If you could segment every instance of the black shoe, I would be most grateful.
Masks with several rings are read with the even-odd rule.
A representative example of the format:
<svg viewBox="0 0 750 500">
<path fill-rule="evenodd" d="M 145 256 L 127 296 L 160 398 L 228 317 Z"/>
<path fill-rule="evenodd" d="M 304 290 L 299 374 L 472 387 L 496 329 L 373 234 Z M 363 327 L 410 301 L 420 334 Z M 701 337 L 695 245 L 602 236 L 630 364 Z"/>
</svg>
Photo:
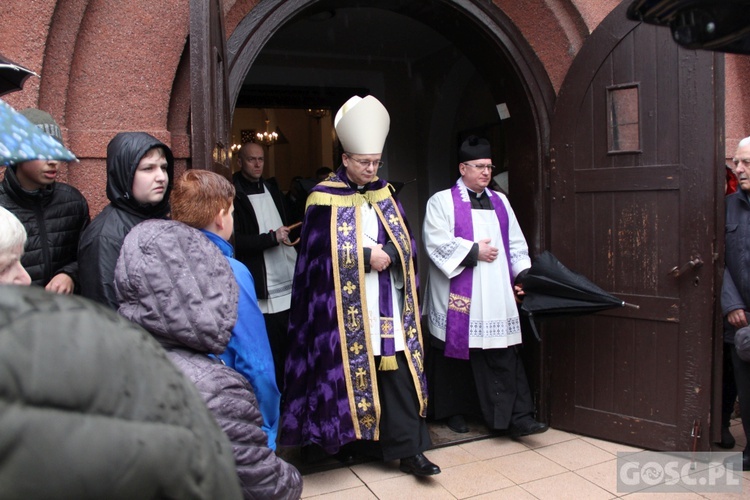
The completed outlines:
<svg viewBox="0 0 750 500">
<path fill-rule="evenodd" d="M 447 419 L 447 424 L 448 428 L 457 433 L 468 433 L 470 429 L 469 428 L 463 415 L 454 415 Z"/>
<path fill-rule="evenodd" d="M 736 443 L 735 440 L 728 427 L 721 427 L 721 441 L 716 444 L 720 447 L 726 449 L 733 449 Z"/>
<path fill-rule="evenodd" d="M 544 423 L 538 422 L 532 419 L 528 419 L 511 425 L 509 429 L 509 434 L 512 439 L 516 439 L 520 437 L 535 434 L 542 433 L 548 430 L 548 425 Z"/>
<path fill-rule="evenodd" d="M 410 473 L 419 476 L 429 476 L 438 474 L 442 471 L 438 466 L 429 461 L 422 453 L 420 453 L 414 456 L 406 458 L 402 458 L 400 461 L 400 470 L 403 472 Z"/>
</svg>

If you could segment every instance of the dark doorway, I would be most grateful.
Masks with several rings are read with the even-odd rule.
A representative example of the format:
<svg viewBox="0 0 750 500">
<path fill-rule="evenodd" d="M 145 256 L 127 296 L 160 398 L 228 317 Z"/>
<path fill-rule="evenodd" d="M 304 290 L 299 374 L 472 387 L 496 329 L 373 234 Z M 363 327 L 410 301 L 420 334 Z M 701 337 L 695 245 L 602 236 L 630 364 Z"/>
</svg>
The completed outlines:
<svg viewBox="0 0 750 500">
<path fill-rule="evenodd" d="M 470 131 L 485 134 L 493 139 L 493 159 L 507 174 L 510 198 L 534 254 L 546 246 L 546 191 L 541 183 L 554 91 L 537 56 L 507 17 L 492 2 L 476 1 L 356 2 L 323 0 L 294 2 L 262 1 L 239 23 L 227 42 L 228 52 L 230 105 L 235 117 L 243 107 L 266 108 L 325 108 L 334 113 L 350 95 L 371 93 L 385 103 L 391 115 L 391 129 L 384 153 L 385 166 L 381 175 L 392 181 L 409 182 L 399 195 L 419 241 L 423 212 L 429 196 L 452 185 L 457 175 L 457 149 L 461 138 Z M 541 345 L 531 342 L 529 350 L 532 359 L 529 369 L 543 414 Z M 502 120 L 497 105 L 505 105 L 510 116 Z M 310 176 L 310 172 L 300 171 L 297 175 Z"/>
</svg>

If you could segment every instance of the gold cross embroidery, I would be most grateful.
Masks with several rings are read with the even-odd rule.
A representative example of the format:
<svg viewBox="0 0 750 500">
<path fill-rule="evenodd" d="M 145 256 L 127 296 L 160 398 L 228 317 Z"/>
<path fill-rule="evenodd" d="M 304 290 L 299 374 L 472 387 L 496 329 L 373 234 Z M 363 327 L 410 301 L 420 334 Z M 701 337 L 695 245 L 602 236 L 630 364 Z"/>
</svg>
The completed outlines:
<svg viewBox="0 0 750 500">
<path fill-rule="evenodd" d="M 399 220 L 398 218 L 395 214 L 391 214 L 389 217 L 389 223 L 392 225 L 396 225 L 396 222 L 397 224 Z"/>
<path fill-rule="evenodd" d="M 373 414 L 369 414 L 365 416 L 361 420 L 363 424 L 367 429 L 371 429 L 375 424 L 375 418 L 371 415 Z"/>
<path fill-rule="evenodd" d="M 373 406 L 364 398 L 359 401 L 358 406 L 361 410 L 366 411 L 368 410 L 370 406 Z"/>
<path fill-rule="evenodd" d="M 412 353 L 412 357 L 413 357 L 418 367 L 418 371 L 420 374 L 423 370 L 421 355 L 421 352 L 417 351 L 416 351 Z"/>
<path fill-rule="evenodd" d="M 349 234 L 354 228 L 346 222 L 342 222 L 344 223 L 338 227 L 339 232 L 340 232 L 345 236 L 343 237 L 348 237 Z"/>
<path fill-rule="evenodd" d="M 351 250 L 353 249 L 353 245 L 349 242 L 347 241 L 343 246 L 342 244 L 342 249 L 345 250 L 345 263 L 346 265 L 350 265 L 354 262 L 353 261 L 351 257 Z"/>
<path fill-rule="evenodd" d="M 355 374 L 356 378 L 357 384 L 358 389 L 363 390 L 366 386 L 366 381 L 365 376 L 366 378 L 367 372 L 361 367 L 360 366 Z"/>
<path fill-rule="evenodd" d="M 363 346 L 357 342 L 353 342 L 355 343 L 350 346 L 349 350 L 355 354 L 355 355 L 359 355 L 361 351 L 363 348 Z"/>
<path fill-rule="evenodd" d="M 393 332 L 393 325 L 391 320 L 389 320 L 383 319 L 381 323 L 381 329 L 384 337 L 385 336 Z"/>
<path fill-rule="evenodd" d="M 357 316 L 360 311 L 354 306 L 349 306 L 347 313 L 349 317 L 349 325 L 350 329 L 354 330 L 358 328 L 359 324 L 357 320 Z"/>
<path fill-rule="evenodd" d="M 412 324 L 407 331 L 407 335 L 412 339 L 417 332 L 417 330 Z"/>
<path fill-rule="evenodd" d="M 402 247 L 405 248 L 409 248 L 409 242 L 405 234 L 403 233 L 402 232 L 399 236 L 402 243 Z"/>
<path fill-rule="evenodd" d="M 404 309 L 406 313 L 411 313 L 412 311 L 411 301 L 408 297 L 407 300 L 405 302 L 405 307 Z"/>
<path fill-rule="evenodd" d="M 351 295 L 357 288 L 351 281 L 347 281 L 346 285 L 343 288 L 347 293 Z"/>
</svg>

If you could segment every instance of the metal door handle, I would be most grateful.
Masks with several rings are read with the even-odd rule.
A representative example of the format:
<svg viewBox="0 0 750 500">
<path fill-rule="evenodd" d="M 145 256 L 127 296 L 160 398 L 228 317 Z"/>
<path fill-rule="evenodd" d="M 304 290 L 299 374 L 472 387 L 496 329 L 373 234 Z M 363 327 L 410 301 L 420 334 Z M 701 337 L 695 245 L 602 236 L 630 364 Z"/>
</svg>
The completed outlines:
<svg viewBox="0 0 750 500">
<path fill-rule="evenodd" d="M 680 267 L 676 266 L 667 273 L 676 279 L 687 271 L 691 269 L 699 269 L 703 265 L 703 261 L 700 256 L 701 255 L 697 255 Z"/>
</svg>

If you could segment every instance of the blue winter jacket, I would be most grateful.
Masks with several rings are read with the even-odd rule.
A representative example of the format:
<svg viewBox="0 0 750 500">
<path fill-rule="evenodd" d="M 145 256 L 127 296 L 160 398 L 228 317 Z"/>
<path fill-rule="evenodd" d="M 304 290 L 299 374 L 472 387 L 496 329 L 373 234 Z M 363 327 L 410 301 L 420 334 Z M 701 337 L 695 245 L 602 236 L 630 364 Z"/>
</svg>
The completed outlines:
<svg viewBox="0 0 750 500">
<path fill-rule="evenodd" d="M 201 230 L 211 241 L 216 244 L 229 261 L 240 290 L 238 309 L 238 318 L 227 347 L 220 357 L 226 364 L 241 373 L 251 384 L 258 400 L 264 421 L 263 430 L 268 434 L 268 445 L 272 450 L 276 450 L 276 440 L 279 424 L 281 395 L 276 383 L 273 358 L 266 330 L 264 318 L 258 304 L 253 278 L 246 266 L 233 257 L 233 247 L 221 237 L 212 232 Z"/>
</svg>

